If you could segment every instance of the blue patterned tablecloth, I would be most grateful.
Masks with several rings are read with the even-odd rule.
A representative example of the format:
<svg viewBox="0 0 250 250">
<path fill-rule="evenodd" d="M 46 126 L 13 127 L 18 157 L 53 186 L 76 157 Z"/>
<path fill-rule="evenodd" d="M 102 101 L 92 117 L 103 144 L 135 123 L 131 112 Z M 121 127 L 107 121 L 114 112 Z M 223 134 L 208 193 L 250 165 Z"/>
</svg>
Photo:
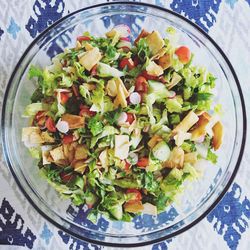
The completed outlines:
<svg viewBox="0 0 250 250">
<path fill-rule="evenodd" d="M 198 250 L 202 249 L 213 250 L 235 249 L 244 250 L 250 249 L 250 161 L 249 153 L 250 149 L 250 142 L 248 137 L 245 151 L 240 170 L 232 186 L 216 208 L 196 226 L 184 233 L 170 240 L 140 249 L 156 249 Z M 250 0 L 171 0 L 167 1 L 161 0 L 144 1 L 171 9 L 190 19 L 207 32 L 221 47 L 228 56 L 234 67 L 241 83 L 246 102 L 247 110 L 250 110 L 250 35 L 249 31 L 250 17 Z M 5 164 L 1 155 L 0 182 L 0 245 L 0 249 L 19 249 L 23 247 L 27 249 L 101 249 L 101 247 L 80 241 L 59 230 L 42 218 L 28 202 L 18 188 Z M 105 2 L 100 0 L 96 1 L 71 0 L 0 0 L 0 108 L 2 104 L 2 99 L 5 87 L 12 70 L 29 43 L 42 31 L 55 21 L 73 11 L 91 4 Z M 52 52 L 57 53 L 55 45 Z"/>
</svg>

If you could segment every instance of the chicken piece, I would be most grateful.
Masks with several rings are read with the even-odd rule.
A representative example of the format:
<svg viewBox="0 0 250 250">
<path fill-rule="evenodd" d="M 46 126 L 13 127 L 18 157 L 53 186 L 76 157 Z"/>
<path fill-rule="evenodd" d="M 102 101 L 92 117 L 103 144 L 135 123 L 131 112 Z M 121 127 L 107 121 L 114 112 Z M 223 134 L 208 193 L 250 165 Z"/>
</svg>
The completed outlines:
<svg viewBox="0 0 250 250">
<path fill-rule="evenodd" d="M 144 38 L 150 34 L 150 33 L 143 29 L 142 30 L 138 37 L 135 39 L 134 44 L 137 44 L 140 39 L 143 38 Z"/>
<path fill-rule="evenodd" d="M 124 205 L 124 209 L 126 212 L 135 213 L 141 212 L 144 208 L 141 201 L 134 201 L 132 202 L 126 202 Z"/>
<path fill-rule="evenodd" d="M 93 67 L 95 65 L 101 60 L 102 56 L 98 48 L 96 47 L 92 48 L 94 49 L 89 50 L 80 57 L 79 62 L 82 66 L 84 66 L 89 72 Z"/>
<path fill-rule="evenodd" d="M 152 54 L 153 55 L 157 54 L 158 51 L 165 45 L 164 41 L 158 31 L 154 31 L 144 38 L 146 39 L 147 43 Z"/>
<path fill-rule="evenodd" d="M 174 147 L 170 154 L 170 155 L 167 161 L 165 163 L 164 161 L 164 166 L 168 168 L 183 168 L 184 160 L 184 152 L 182 148 L 178 147 Z"/>
<path fill-rule="evenodd" d="M 129 145 L 129 136 L 127 135 L 115 135 L 115 156 L 120 159 L 123 160 L 127 158 L 128 156 L 130 143 Z"/>
<path fill-rule="evenodd" d="M 213 135 L 214 133 L 212 140 L 212 146 L 215 151 L 219 149 L 222 143 L 223 137 L 223 126 L 221 122 L 219 121 L 213 126 L 212 131 L 213 129 Z"/>
<path fill-rule="evenodd" d="M 186 153 L 184 156 L 184 163 L 196 164 L 194 163 L 196 163 L 198 159 L 197 157 L 198 153 L 196 152 L 192 152 L 190 153 Z"/>
<path fill-rule="evenodd" d="M 159 142 L 163 140 L 159 135 L 153 135 L 151 139 L 148 141 L 148 145 L 151 149 Z"/>
<path fill-rule="evenodd" d="M 69 128 L 72 129 L 80 128 L 84 127 L 85 119 L 83 116 L 81 116 L 69 114 L 66 113 L 65 115 L 64 113 L 61 119 L 62 121 L 66 121 L 69 125 Z"/>
<path fill-rule="evenodd" d="M 194 141 L 197 141 L 199 139 L 203 136 L 205 136 L 207 132 L 206 131 L 206 127 L 209 122 L 211 118 L 211 117 L 207 112 L 203 112 L 199 117 L 199 119 L 197 123 L 195 128 L 191 131 L 192 137 L 190 138 Z"/>
<path fill-rule="evenodd" d="M 154 61 L 150 61 L 147 67 L 146 68 L 147 73 L 150 75 L 155 76 L 159 76 L 163 74 L 163 70 L 161 66 L 157 65 Z"/>
<path fill-rule="evenodd" d="M 173 129 L 172 134 L 172 135 L 176 135 L 179 131 L 186 132 L 199 120 L 199 117 L 191 110 L 177 126 Z"/>
<path fill-rule="evenodd" d="M 171 65 L 171 58 L 169 54 L 164 54 L 166 55 L 163 55 L 159 58 L 158 63 L 163 69 L 164 70 L 170 67 Z"/>
<path fill-rule="evenodd" d="M 44 141 L 42 137 L 41 136 L 41 132 L 40 128 L 36 127 L 27 127 L 22 129 L 22 141 L 26 144 L 24 145 L 30 146 L 44 143 Z"/>
<path fill-rule="evenodd" d="M 75 160 L 82 160 L 87 158 L 88 156 L 88 152 L 85 145 L 77 145 L 75 151 L 75 157 L 74 155 Z"/>
</svg>

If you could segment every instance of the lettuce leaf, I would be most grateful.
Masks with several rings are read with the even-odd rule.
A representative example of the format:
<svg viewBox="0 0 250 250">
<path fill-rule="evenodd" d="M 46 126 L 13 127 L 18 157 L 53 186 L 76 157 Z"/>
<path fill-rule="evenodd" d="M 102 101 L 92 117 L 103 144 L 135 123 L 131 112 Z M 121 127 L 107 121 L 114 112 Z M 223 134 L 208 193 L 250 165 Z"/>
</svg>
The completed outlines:
<svg viewBox="0 0 250 250">
<path fill-rule="evenodd" d="M 95 136 L 102 132 L 103 128 L 103 124 L 100 118 L 100 116 L 101 115 L 97 114 L 96 115 L 90 118 L 88 122 L 88 127 L 90 130 L 93 136 Z"/>
<path fill-rule="evenodd" d="M 39 111 L 41 111 L 48 110 L 48 106 L 44 104 L 39 102 L 40 103 L 33 103 L 26 106 L 23 114 L 23 117 L 28 117 L 33 116 Z"/>
</svg>

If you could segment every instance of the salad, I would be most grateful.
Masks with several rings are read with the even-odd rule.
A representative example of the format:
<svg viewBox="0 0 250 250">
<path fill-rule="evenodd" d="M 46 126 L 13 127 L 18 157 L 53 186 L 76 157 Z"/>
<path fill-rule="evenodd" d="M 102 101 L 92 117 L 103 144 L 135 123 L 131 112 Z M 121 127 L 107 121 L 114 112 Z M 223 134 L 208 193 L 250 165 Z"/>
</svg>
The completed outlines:
<svg viewBox="0 0 250 250">
<path fill-rule="evenodd" d="M 215 164 L 218 158 L 215 152 L 222 145 L 223 126 L 220 120 L 221 106 L 213 103 L 213 90 L 216 78 L 203 67 L 193 66 L 192 61 L 193 55 L 188 47 L 174 45 L 175 30 L 171 27 L 167 29 L 165 39 L 156 31 L 149 32 L 142 30 L 138 37 L 132 43 L 130 29 L 125 25 L 118 25 L 101 37 L 96 37 L 87 32 L 77 38 L 76 46 L 54 57 L 51 64 L 43 69 L 31 65 L 28 78 L 35 78 L 37 88 L 31 97 L 31 103 L 25 108 L 24 116 L 30 118 L 30 125 L 22 129 L 22 140 L 32 156 L 37 159 L 41 174 L 64 198 L 69 198 L 76 206 L 86 204 L 91 209 L 87 217 L 94 222 L 99 214 L 103 214 L 114 220 L 130 221 L 134 216 L 143 213 L 154 215 L 165 210 L 182 190 L 184 181 L 197 178 L 199 174 L 196 167 L 200 159 L 205 159 Z"/>
</svg>

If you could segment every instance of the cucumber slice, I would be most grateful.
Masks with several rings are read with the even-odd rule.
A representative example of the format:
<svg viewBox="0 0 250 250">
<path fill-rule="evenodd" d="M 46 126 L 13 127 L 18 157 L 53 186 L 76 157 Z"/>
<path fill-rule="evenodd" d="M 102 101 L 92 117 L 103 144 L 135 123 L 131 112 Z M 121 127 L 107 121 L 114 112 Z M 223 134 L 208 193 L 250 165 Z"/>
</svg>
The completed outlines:
<svg viewBox="0 0 250 250">
<path fill-rule="evenodd" d="M 152 152 L 154 156 L 154 157 L 161 161 L 165 161 L 169 158 L 170 154 L 170 149 L 166 142 L 162 141 L 160 142 L 154 146 L 153 150 L 152 148 Z"/>
</svg>

